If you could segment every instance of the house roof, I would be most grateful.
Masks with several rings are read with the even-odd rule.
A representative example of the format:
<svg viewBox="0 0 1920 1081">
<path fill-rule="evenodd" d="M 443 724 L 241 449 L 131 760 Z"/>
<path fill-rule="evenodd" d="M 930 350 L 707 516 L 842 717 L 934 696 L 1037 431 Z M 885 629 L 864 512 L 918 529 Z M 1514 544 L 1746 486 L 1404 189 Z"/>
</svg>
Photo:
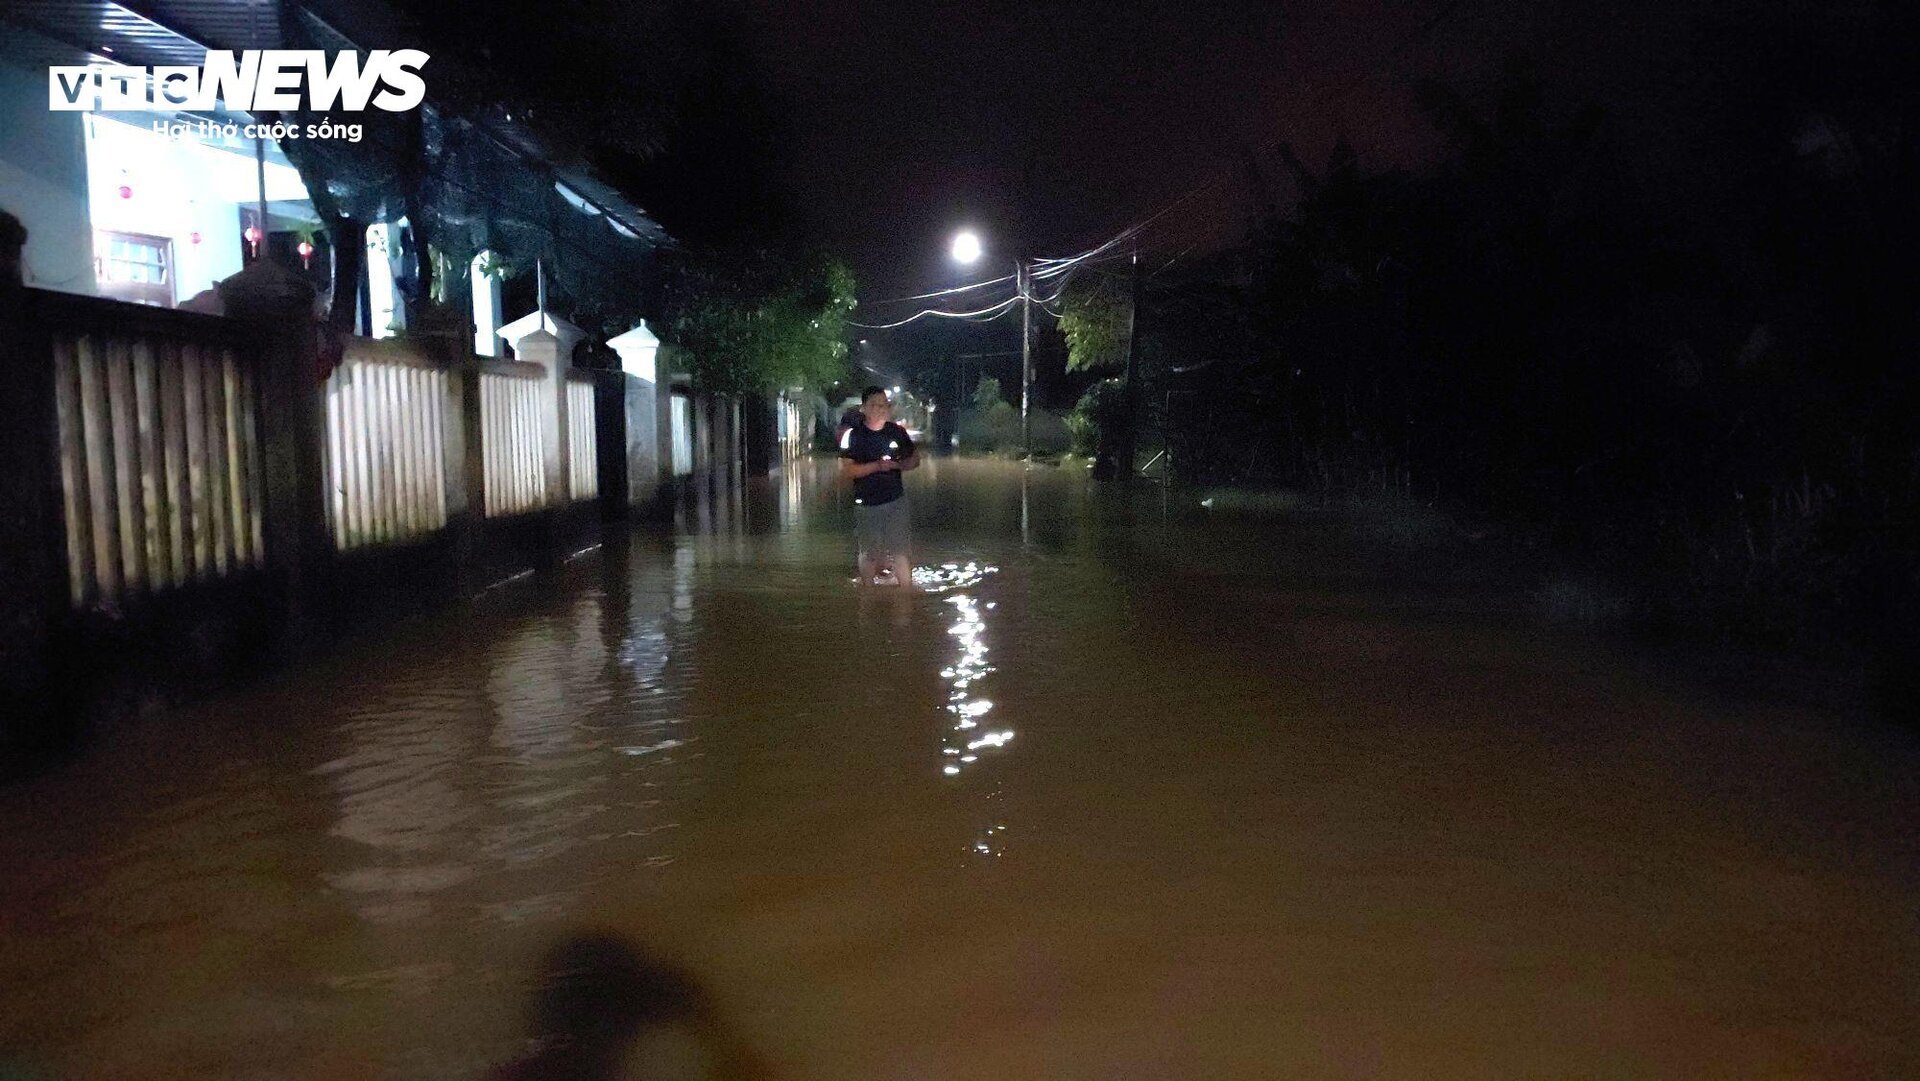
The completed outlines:
<svg viewBox="0 0 1920 1081">
<path fill-rule="evenodd" d="M 271 7 L 224 0 L 153 0 L 118 2 L 111 0 L 12 0 L 0 14 L 0 18 L 35 31 L 57 45 L 46 58 L 51 63 L 84 63 L 92 59 L 109 59 L 136 66 L 200 64 L 207 49 L 276 48 L 281 42 L 277 18 Z"/>
</svg>

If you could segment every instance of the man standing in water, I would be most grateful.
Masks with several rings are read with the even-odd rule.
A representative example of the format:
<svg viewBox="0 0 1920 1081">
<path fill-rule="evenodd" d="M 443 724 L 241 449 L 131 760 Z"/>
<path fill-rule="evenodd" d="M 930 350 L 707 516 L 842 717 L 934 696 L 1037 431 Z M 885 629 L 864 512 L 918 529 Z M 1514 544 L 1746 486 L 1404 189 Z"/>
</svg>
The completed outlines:
<svg viewBox="0 0 1920 1081">
<path fill-rule="evenodd" d="M 863 584 L 873 584 L 883 559 L 898 586 L 912 587 L 909 507 L 900 473 L 917 468 L 920 463 L 915 446 L 904 428 L 891 421 L 891 404 L 884 389 L 870 385 L 862 391 L 861 422 L 848 429 L 842 445 L 841 474 L 853 481 L 859 573 Z"/>
</svg>

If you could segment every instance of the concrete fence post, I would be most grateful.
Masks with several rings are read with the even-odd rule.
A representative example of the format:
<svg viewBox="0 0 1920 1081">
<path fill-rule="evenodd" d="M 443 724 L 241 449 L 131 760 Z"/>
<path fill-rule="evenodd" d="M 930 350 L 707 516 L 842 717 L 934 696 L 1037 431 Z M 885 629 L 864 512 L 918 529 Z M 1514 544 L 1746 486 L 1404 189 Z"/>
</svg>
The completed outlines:
<svg viewBox="0 0 1920 1081">
<path fill-rule="evenodd" d="M 656 403 L 659 412 L 654 418 L 660 433 L 660 492 L 671 494 L 678 491 L 678 477 L 674 472 L 674 387 L 663 371 Z M 662 513 L 667 510 L 671 499 L 661 499 Z"/>
<path fill-rule="evenodd" d="M 730 485 L 738 489 L 750 473 L 747 460 L 747 441 L 744 421 L 746 414 L 741 396 L 734 396 L 729 399 L 728 417 L 730 470 L 728 475 Z"/>
<path fill-rule="evenodd" d="M 626 470 L 624 496 L 627 505 L 647 513 L 657 509 L 665 476 L 670 470 L 671 436 L 662 420 L 671 403 L 658 364 L 659 340 L 644 322 L 609 340 L 608 346 L 621 356 Z"/>
<path fill-rule="evenodd" d="M 465 595 L 478 591 L 480 541 L 486 516 L 485 459 L 480 362 L 469 350 L 457 355 L 449 371 L 444 453 L 448 520 L 449 558 L 453 561 L 455 589 Z"/>
<path fill-rule="evenodd" d="M 518 360 L 541 365 L 545 369 L 544 406 L 541 416 L 547 508 L 543 511 L 551 528 L 541 557 L 547 565 L 557 564 L 564 554 L 563 518 L 571 502 L 568 379 L 573 348 L 585 337 L 585 332 L 551 313 L 536 311 L 499 330 L 501 336 L 511 342 Z"/>
<path fill-rule="evenodd" d="M 542 431 L 545 444 L 544 467 L 549 504 L 564 505 L 569 499 L 569 405 L 567 395 L 568 378 L 573 350 L 586 336 L 584 331 L 552 313 L 535 311 L 500 329 L 499 335 L 510 343 L 518 360 L 541 365 L 546 370 L 545 387 L 547 407 L 542 414 Z"/>
<path fill-rule="evenodd" d="M 691 392 L 689 405 L 691 446 L 692 452 L 691 463 L 692 473 L 690 479 L 697 488 L 709 485 L 711 476 L 713 399 L 710 394 L 696 389 Z"/>
<path fill-rule="evenodd" d="M 541 365 L 545 371 L 541 419 L 545 486 L 549 505 L 564 505 L 568 500 L 568 464 L 569 458 L 566 365 L 561 353 L 561 339 L 545 329 L 536 329 L 518 340 L 514 347 L 518 359 Z"/>
<path fill-rule="evenodd" d="M 630 453 L 631 441 L 627 431 L 629 421 L 626 400 L 628 377 L 621 373 L 595 370 L 593 386 L 595 427 L 594 437 L 598 498 L 602 518 L 615 521 L 627 519 L 632 511 L 628 495 L 632 462 Z"/>
<path fill-rule="evenodd" d="M 43 329 L 30 315 L 21 273 L 21 254 L 28 232 L 16 218 L 0 210 L 0 357 L 8 384 L 0 397 L 0 588 L 0 773 L 5 772 L 9 750 L 53 739 L 52 722 L 58 718 L 51 675 L 52 624 L 64 600 L 62 526 L 58 515 L 60 478 L 54 456 L 55 392 L 53 361 Z"/>
<path fill-rule="evenodd" d="M 740 404 L 743 421 L 742 441 L 746 475 L 755 477 L 767 475 L 784 461 L 784 445 L 781 436 L 785 407 L 784 396 L 757 393 L 745 397 Z"/>
<path fill-rule="evenodd" d="M 277 579 L 284 648 L 297 649 L 315 637 L 330 595 L 334 554 L 326 516 L 326 480 L 323 456 L 324 426 L 324 386 L 318 358 L 319 343 L 313 287 L 302 277 L 268 259 L 260 259 L 216 286 L 226 314 L 250 326 L 261 351 L 257 359 L 258 405 L 265 480 L 264 532 L 268 567 Z"/>
<path fill-rule="evenodd" d="M 480 542 L 485 512 L 485 476 L 480 397 L 480 372 L 471 322 L 442 305 L 427 306 L 420 332 L 426 350 L 446 374 L 441 431 L 442 484 L 447 516 L 443 534 L 447 587 L 457 596 L 470 595 L 480 589 Z"/>
</svg>

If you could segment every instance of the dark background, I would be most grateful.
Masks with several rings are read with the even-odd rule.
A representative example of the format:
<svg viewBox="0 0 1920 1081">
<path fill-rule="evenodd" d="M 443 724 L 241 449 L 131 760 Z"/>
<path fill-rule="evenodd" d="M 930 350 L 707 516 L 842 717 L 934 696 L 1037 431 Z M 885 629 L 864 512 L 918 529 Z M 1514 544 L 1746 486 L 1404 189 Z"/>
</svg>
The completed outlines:
<svg viewBox="0 0 1920 1081">
<path fill-rule="evenodd" d="M 1215 186 L 1165 221 L 1155 240 L 1164 244 L 1232 238 L 1257 201 L 1248 173 L 1249 156 L 1280 203 L 1292 195 L 1273 146 L 1285 139 L 1305 161 L 1319 161 L 1342 138 L 1371 166 L 1394 167 L 1431 159 L 1440 141 L 1414 104 L 1413 87 L 1424 78 L 1475 91 L 1519 57 L 1551 71 L 1557 83 L 1607 102 L 1618 122 L 1643 129 L 1650 158 L 1692 136 L 1681 102 L 1715 92 L 1707 54 L 1769 24 L 1833 16 L 1834 6 L 1787 3 L 1518 3 L 1507 0 L 1125 3 L 585 3 L 556 8 L 521 3 L 408 0 L 420 33 L 441 48 L 481 54 L 506 86 L 551 103 L 534 117 L 574 124 L 586 151 L 615 173 L 676 235 L 702 240 L 806 240 L 849 258 L 868 300 L 921 291 L 960 281 L 944 254 L 953 229 L 970 224 L 987 238 L 990 255 L 1069 254 L 1163 207 L 1202 182 Z"/>
<path fill-rule="evenodd" d="M 690 247 L 822 249 L 849 261 L 859 282 L 858 323 L 892 323 L 919 307 L 895 297 L 1003 274 L 1015 252 L 1068 256 L 1144 219 L 1142 313 L 1140 447 L 1166 446 L 1186 481 L 1285 485 L 1323 498 L 1394 495 L 1478 518 L 1619 587 L 1646 626 L 1703 626 L 1797 644 L 1866 643 L 1891 701 L 1920 699 L 1920 398 L 1914 294 L 1920 36 L 1912 4 L 1794 0 L 1660 3 L 1320 0 L 1287 4 L 902 3 L 569 5 L 562 13 L 523 5 L 409 0 L 433 49 L 477 54 L 528 118 L 559 132 Z M 855 359 L 885 381 L 906 380 L 949 401 L 985 372 L 1017 398 L 1017 360 L 985 356 L 961 371 L 956 354 L 1013 351 L 1017 319 L 980 326 L 937 320 L 851 334 Z M 1036 348 L 1039 405 L 1111 430 L 1120 421 L 1084 396 L 1106 373 L 1068 373 L 1060 335 L 1045 330 Z M 983 234 L 990 260 L 968 272 L 947 261 L 948 238 L 963 226 Z"/>
</svg>

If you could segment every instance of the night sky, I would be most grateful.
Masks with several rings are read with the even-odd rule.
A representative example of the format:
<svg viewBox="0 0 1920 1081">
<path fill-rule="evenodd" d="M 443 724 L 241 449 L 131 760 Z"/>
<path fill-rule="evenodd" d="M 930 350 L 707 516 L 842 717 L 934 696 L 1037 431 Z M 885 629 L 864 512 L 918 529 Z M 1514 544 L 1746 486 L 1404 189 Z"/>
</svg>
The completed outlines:
<svg viewBox="0 0 1920 1081">
<path fill-rule="evenodd" d="M 741 216 L 763 232 L 787 226 L 852 263 L 867 299 L 914 292 L 953 280 L 943 252 L 954 227 L 973 224 L 997 257 L 1024 243 L 1035 254 L 1068 254 L 1163 206 L 1201 182 L 1217 182 L 1165 223 L 1157 239 L 1169 244 L 1232 226 L 1249 205 L 1244 148 L 1252 149 L 1284 201 L 1287 181 L 1271 147 L 1282 138 L 1313 163 L 1342 135 L 1372 164 L 1405 164 L 1431 149 L 1434 135 L 1413 108 L 1409 89 L 1422 76 L 1470 85 L 1515 50 L 1532 51 L 1566 31 L 1565 19 L 1510 0 L 1308 0 L 1284 5 L 1200 0 L 1120 4 L 879 2 L 578 4 L 566 16 L 505 0 L 401 0 L 416 19 L 402 36 L 490 51 L 484 64 L 555 99 L 547 115 L 587 112 L 608 132 L 676 93 L 684 98 L 651 159 L 626 169 L 616 154 L 603 164 L 677 235 L 699 238 Z M 761 221 L 765 198 L 742 196 L 748 179 L 777 195 L 783 221 Z M 1578 4 L 1581 20 L 1606 23 Z"/>
<path fill-rule="evenodd" d="M 1451 70 L 1450 29 L 1433 37 L 1443 45 L 1395 67 L 1392 44 L 1414 34 L 1438 7 L 1357 0 L 1293 6 L 1202 2 L 1121 5 L 1099 13 L 1064 4 L 854 3 L 767 6 L 753 14 L 754 42 L 764 62 L 768 88 L 795 135 L 791 179 L 810 230 L 853 261 L 867 300 L 938 287 L 956 279 L 945 257 L 946 238 L 961 224 L 977 226 L 995 254 L 1009 256 L 1023 238 L 1035 254 L 1068 254 L 1165 205 L 1198 183 L 1232 175 L 1224 190 L 1193 201 L 1163 235 L 1195 230 L 1247 196 L 1240 150 L 1288 137 L 1310 160 L 1323 154 L 1340 132 L 1377 160 L 1397 162 L 1422 153 L 1425 130 L 1397 98 L 1409 73 Z M 1314 103 L 1338 96 L 1331 109 Z"/>
<path fill-rule="evenodd" d="M 598 115 L 607 128 L 677 95 L 651 152 L 599 154 L 597 164 L 678 236 L 698 244 L 797 240 L 848 260 L 857 275 L 863 322 L 887 322 L 914 310 L 878 301 L 1001 274 L 1015 251 L 1069 256 L 1171 205 L 1143 241 L 1158 259 L 1236 239 L 1257 210 L 1253 163 L 1272 203 L 1284 210 L 1296 193 L 1277 145 L 1317 168 L 1343 139 L 1367 169 L 1417 167 L 1440 152 L 1440 138 L 1414 102 L 1416 85 L 1433 79 L 1483 102 L 1510 64 L 1526 63 L 1556 95 L 1599 103 L 1626 154 L 1620 165 L 1658 186 L 1712 193 L 1711 154 L 1697 153 L 1716 112 L 1714 58 L 1738 55 L 1752 27 L 1874 7 L 1797 2 L 1577 3 L 1566 0 L 1302 0 L 1278 5 L 1196 0 L 1118 4 L 895 2 L 581 4 L 563 21 L 523 4 L 448 0 L 406 0 L 426 35 L 470 34 L 514 58 L 511 75 L 559 99 L 548 113 Z M 962 226 L 981 232 L 993 262 L 968 271 L 947 260 L 947 240 Z M 936 347 L 920 326 L 873 343 L 905 352 Z"/>
<path fill-rule="evenodd" d="M 745 10 L 747 65 L 779 123 L 784 146 L 776 176 L 808 236 L 853 263 L 863 304 L 855 320 L 876 325 L 903 318 L 923 305 L 881 301 L 1001 275 L 1020 244 L 1039 255 L 1071 255 L 1175 203 L 1143 239 L 1156 264 L 1240 238 L 1260 199 L 1247 162 L 1255 162 L 1270 201 L 1283 210 L 1297 193 L 1277 148 L 1283 140 L 1312 169 L 1343 139 L 1369 169 L 1421 166 L 1441 151 L 1440 137 L 1415 104 L 1415 85 L 1432 79 L 1484 100 L 1510 64 L 1527 64 L 1562 92 L 1601 101 L 1641 156 L 1630 168 L 1667 172 L 1695 135 L 1681 105 L 1699 93 L 1701 52 L 1729 46 L 1723 24 L 1791 16 L 1796 4 L 1517 3 L 1512 0 L 1306 0 L 1274 5 L 1205 0 L 1099 5 L 1048 3 L 891 3 L 836 0 L 818 5 L 760 4 Z M 1017 318 L 986 326 L 927 319 L 899 331 L 856 330 L 855 358 L 889 381 L 940 366 L 935 357 L 1016 349 Z M 962 225 L 982 233 L 994 262 L 969 269 L 947 259 L 948 239 Z M 987 356 L 974 365 L 1012 384 L 1017 361 Z M 1062 360 L 1048 352 L 1039 368 L 1056 373 Z"/>
<path fill-rule="evenodd" d="M 1436 149 L 1436 136 L 1413 104 L 1412 87 L 1426 77 L 1472 92 L 1517 57 L 1617 104 L 1623 115 L 1665 99 L 1687 67 L 1685 57 L 1718 14 L 1712 5 L 1632 4 L 1515 3 L 1510 0 L 1302 0 L 1282 5 L 1202 0 L 1105 5 L 1046 3 L 836 3 L 756 5 L 748 15 L 754 62 L 792 143 L 786 173 L 803 220 L 826 245 L 852 259 L 868 301 L 938 287 L 957 280 L 944 255 L 947 236 L 960 224 L 976 224 L 1000 253 L 1024 237 L 1036 254 L 1068 255 L 1159 209 L 1199 184 L 1212 184 L 1156 227 L 1155 245 L 1169 250 L 1235 229 L 1253 204 L 1245 156 L 1250 148 L 1282 206 L 1292 191 L 1273 145 L 1284 139 L 1311 166 L 1344 137 L 1370 168 L 1415 164 Z"/>
</svg>

